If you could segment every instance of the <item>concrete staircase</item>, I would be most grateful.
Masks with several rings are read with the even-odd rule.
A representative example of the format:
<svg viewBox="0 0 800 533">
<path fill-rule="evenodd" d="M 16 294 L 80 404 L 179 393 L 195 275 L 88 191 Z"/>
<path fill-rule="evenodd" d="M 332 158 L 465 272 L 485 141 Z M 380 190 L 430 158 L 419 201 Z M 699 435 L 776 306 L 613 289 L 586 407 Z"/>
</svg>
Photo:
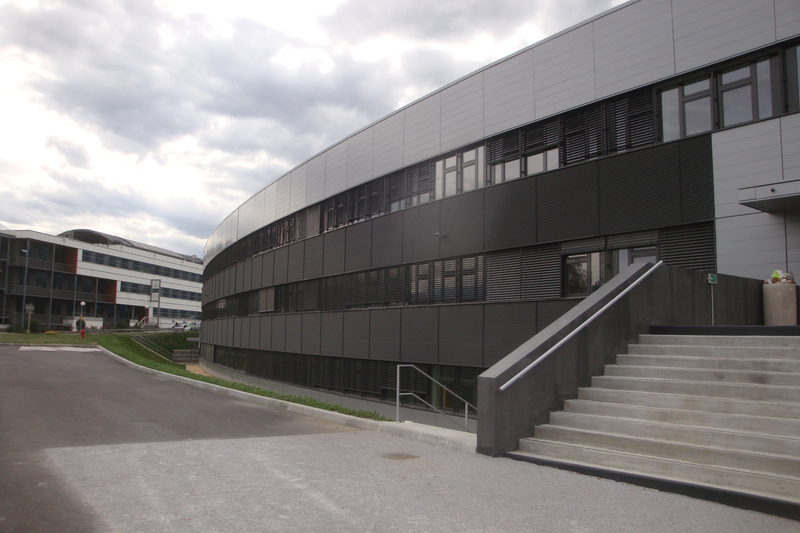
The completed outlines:
<svg viewBox="0 0 800 533">
<path fill-rule="evenodd" d="M 629 354 L 617 355 L 617 364 L 606 366 L 604 376 L 594 377 L 590 388 L 581 389 L 576 400 L 567 400 L 564 411 L 551 413 L 550 423 L 536 427 L 534 437 L 521 440 L 519 451 L 507 454 L 513 458 L 625 479 L 646 481 L 766 500 L 792 506 L 800 505 L 800 337 L 641 335 L 639 345 L 629 345 Z"/>
</svg>

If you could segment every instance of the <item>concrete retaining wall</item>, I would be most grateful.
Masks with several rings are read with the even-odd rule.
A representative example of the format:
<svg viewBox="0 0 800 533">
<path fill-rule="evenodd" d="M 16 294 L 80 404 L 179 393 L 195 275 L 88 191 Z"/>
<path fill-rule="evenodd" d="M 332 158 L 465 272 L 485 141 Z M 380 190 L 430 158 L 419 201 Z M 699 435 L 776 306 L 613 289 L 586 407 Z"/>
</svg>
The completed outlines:
<svg viewBox="0 0 800 533">
<path fill-rule="evenodd" d="M 174 350 L 173 355 L 173 362 L 181 364 L 186 363 L 198 363 L 199 359 L 199 349 L 195 349 L 193 350 Z"/>
</svg>

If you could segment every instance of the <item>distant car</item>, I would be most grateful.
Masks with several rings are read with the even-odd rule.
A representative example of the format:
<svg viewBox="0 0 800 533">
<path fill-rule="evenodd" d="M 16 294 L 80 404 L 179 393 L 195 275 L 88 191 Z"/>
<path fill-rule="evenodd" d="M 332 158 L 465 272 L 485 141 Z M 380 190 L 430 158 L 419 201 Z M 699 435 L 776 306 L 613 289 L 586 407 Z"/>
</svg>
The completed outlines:
<svg viewBox="0 0 800 533">
<path fill-rule="evenodd" d="M 175 323 L 172 328 L 173 330 L 177 330 L 181 331 L 189 329 L 189 325 L 184 323 L 184 324 Z"/>
</svg>

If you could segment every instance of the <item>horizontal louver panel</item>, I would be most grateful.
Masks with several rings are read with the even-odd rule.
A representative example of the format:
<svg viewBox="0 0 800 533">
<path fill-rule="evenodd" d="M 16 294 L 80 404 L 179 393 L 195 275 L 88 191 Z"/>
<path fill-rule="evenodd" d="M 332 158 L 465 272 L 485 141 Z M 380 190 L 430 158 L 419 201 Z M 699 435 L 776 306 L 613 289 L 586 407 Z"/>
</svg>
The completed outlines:
<svg viewBox="0 0 800 533">
<path fill-rule="evenodd" d="M 649 231 L 643 232 L 629 234 L 615 235 L 607 237 L 607 245 L 608 249 L 617 249 L 632 248 L 657 245 L 658 241 L 658 231 Z"/>
<path fill-rule="evenodd" d="M 538 300 L 559 298 L 561 290 L 561 258 L 559 245 L 550 245 L 522 250 L 521 259 L 521 293 L 522 299 Z"/>
<path fill-rule="evenodd" d="M 659 258 L 668 264 L 691 269 L 716 271 L 714 222 L 659 230 Z"/>
<path fill-rule="evenodd" d="M 561 254 L 566 255 L 598 251 L 602 251 L 605 247 L 605 237 L 596 237 L 593 238 L 567 242 L 561 244 Z"/>
<path fill-rule="evenodd" d="M 487 255 L 486 274 L 486 301 L 508 301 L 519 300 L 521 295 L 520 291 L 521 287 L 520 270 L 520 250 L 516 250 L 508 252 L 498 252 Z"/>
</svg>

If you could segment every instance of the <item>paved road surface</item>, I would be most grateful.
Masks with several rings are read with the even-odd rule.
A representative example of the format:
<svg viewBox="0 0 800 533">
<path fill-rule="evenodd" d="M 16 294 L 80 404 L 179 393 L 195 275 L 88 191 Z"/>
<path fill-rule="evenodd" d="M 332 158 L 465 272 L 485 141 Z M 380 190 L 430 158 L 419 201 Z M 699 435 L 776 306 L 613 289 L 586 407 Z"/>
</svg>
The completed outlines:
<svg viewBox="0 0 800 533">
<path fill-rule="evenodd" d="M 270 531 L 435 532 L 531 531 L 552 532 L 799 532 L 800 523 L 666 493 L 533 465 L 444 449 L 382 433 L 355 430 L 229 397 L 136 371 L 98 352 L 24 350 L 0 345 L 0 531 L 49 532 L 266 532 Z"/>
</svg>

